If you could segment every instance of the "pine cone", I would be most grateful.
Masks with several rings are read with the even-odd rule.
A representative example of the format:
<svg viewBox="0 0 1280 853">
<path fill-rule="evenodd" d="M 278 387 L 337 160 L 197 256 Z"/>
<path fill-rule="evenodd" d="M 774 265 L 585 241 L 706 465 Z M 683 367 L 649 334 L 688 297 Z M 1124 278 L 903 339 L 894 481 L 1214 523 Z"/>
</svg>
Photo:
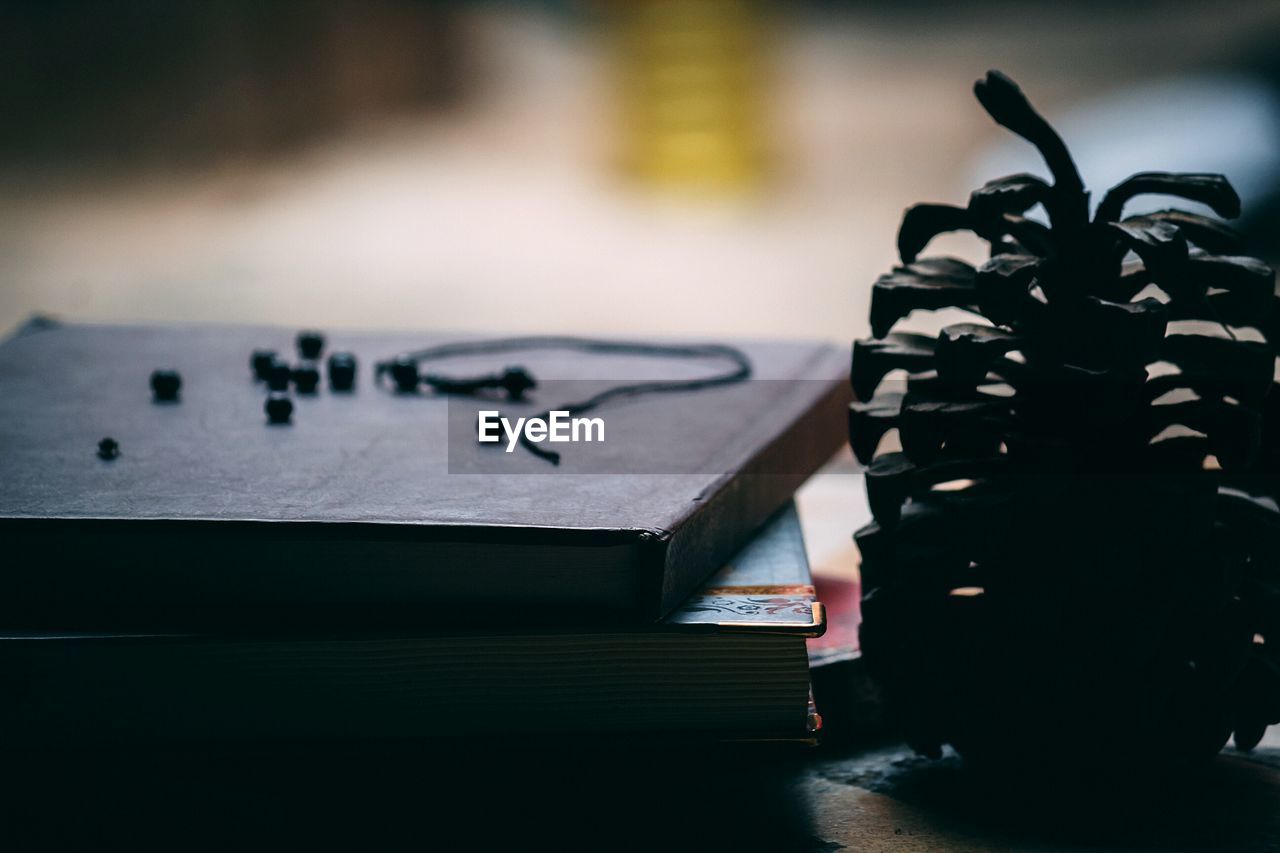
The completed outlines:
<svg viewBox="0 0 1280 853">
<path fill-rule="evenodd" d="M 1089 197 L 1064 143 L 1010 79 L 992 71 L 974 86 L 978 99 L 995 121 L 1037 146 L 1048 166 L 1053 183 L 1025 173 L 994 180 L 972 193 L 965 207 L 923 203 L 906 210 L 897 239 L 902 265 L 874 283 L 869 319 L 874 337 L 853 346 L 850 442 L 867 469 L 866 488 L 875 521 L 855 534 L 863 556 L 863 651 L 912 747 L 930 756 L 949 743 L 968 758 L 999 765 L 1086 766 L 1118 749 L 1160 767 L 1214 755 L 1231 735 L 1247 750 L 1280 716 L 1280 394 L 1273 390 L 1279 317 L 1272 269 L 1241 252 L 1239 234 L 1217 218 L 1178 210 L 1123 217 L 1128 200 L 1147 193 L 1190 199 L 1229 219 L 1240 214 L 1239 196 L 1221 175 L 1140 173 L 1110 189 L 1089 219 Z M 990 244 L 991 258 L 978 269 L 953 258 L 919 256 L 936 234 L 968 229 Z M 977 321 L 948 326 L 937 337 L 892 331 L 912 311 L 963 308 Z"/>
</svg>

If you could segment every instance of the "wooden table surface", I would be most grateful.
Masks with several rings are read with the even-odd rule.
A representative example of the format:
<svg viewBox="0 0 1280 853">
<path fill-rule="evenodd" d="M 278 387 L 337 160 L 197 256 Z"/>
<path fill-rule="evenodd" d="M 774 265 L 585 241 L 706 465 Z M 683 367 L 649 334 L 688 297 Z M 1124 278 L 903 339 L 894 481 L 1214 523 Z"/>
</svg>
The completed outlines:
<svg viewBox="0 0 1280 853">
<path fill-rule="evenodd" d="M 448 751 L 401 744 L 358 749 L 316 745 L 162 753 L 134 750 L 88 755 L 44 754 L 6 761 L 0 832 L 5 850 L 134 848 L 195 849 L 617 849 L 822 851 L 837 850 L 1280 850 L 1280 751 L 1271 746 L 1246 757 L 1227 751 L 1194 780 L 1166 780 L 1159 790 L 1126 777 L 1123 756 L 1098 769 L 1096 785 L 1057 786 L 1020 779 L 985 782 L 970 775 L 954 755 L 932 763 L 894 745 L 802 749 L 708 748 L 584 742 L 534 745 L 494 742 L 457 745 Z"/>
</svg>

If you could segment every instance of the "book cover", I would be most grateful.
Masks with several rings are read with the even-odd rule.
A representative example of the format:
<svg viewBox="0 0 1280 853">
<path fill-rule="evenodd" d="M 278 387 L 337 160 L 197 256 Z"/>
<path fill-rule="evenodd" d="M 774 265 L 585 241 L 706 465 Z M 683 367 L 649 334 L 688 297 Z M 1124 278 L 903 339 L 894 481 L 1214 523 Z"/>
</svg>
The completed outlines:
<svg viewBox="0 0 1280 853">
<path fill-rule="evenodd" d="M 623 620 L 653 620 L 668 612 L 734 551 L 838 447 L 847 386 L 845 356 L 833 347 L 809 343 L 743 343 L 753 378 L 731 386 L 626 400 L 596 412 L 608 425 L 604 442 L 566 445 L 561 464 L 475 442 L 476 412 L 487 408 L 528 415 L 574 399 L 584 389 L 640 379 L 696 377 L 712 368 L 688 361 L 547 351 L 466 358 L 440 366 L 463 376 L 521 360 L 540 384 L 523 404 L 394 392 L 371 381 L 374 361 L 453 337 L 411 333 L 329 334 L 329 349 L 354 352 L 361 367 L 354 391 L 295 395 L 292 423 L 271 427 L 263 414 L 265 391 L 248 370 L 251 351 L 269 345 L 289 355 L 293 333 L 259 326 L 126 327 L 66 325 L 18 336 L 0 345 L 0 523 L 10 556 L 0 574 L 0 625 L 164 628 L 305 619 L 417 618 L 416 607 L 463 613 L 473 606 L 504 607 L 557 622 L 591 608 Z M 183 381 L 178 402 L 154 403 L 147 379 L 158 367 L 178 370 Z M 107 462 L 94 455 L 104 435 L 118 441 L 119 456 Z M 471 426 L 451 433 L 450 418 Z"/>
</svg>

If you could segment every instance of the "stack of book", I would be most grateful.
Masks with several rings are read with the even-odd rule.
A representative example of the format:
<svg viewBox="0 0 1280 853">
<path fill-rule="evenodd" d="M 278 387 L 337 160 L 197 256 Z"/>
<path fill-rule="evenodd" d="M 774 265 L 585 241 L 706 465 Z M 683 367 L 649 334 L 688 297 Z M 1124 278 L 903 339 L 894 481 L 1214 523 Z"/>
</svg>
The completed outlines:
<svg viewBox="0 0 1280 853">
<path fill-rule="evenodd" d="M 741 345 L 753 378 L 732 385 L 640 398 L 603 410 L 605 442 L 567 446 L 560 465 L 468 441 L 450 424 L 473 423 L 479 410 L 531 415 L 575 398 L 583 384 L 696 376 L 689 364 L 539 351 L 524 359 L 540 383 L 527 402 L 394 393 L 375 385 L 368 369 L 377 359 L 443 340 L 404 334 L 333 335 L 332 346 L 354 354 L 366 368 L 352 391 L 296 395 L 290 424 L 268 426 L 247 359 L 257 347 L 287 348 L 293 336 L 271 328 L 42 326 L 0 344 L 0 524 L 10 557 L 0 571 L 0 675 L 7 687 L 0 726 L 59 739 L 356 738 L 569 733 L 688 734 L 733 739 L 806 739 L 815 733 L 805 641 L 824 630 L 823 606 L 814 597 L 792 493 L 841 444 L 848 375 L 843 352 L 821 345 L 777 342 Z M 146 381 L 156 368 L 177 370 L 183 382 L 177 400 L 155 402 Z M 463 375 L 493 368 L 492 360 L 474 355 L 451 367 Z M 107 435 L 115 441 L 110 454 L 95 451 Z"/>
</svg>

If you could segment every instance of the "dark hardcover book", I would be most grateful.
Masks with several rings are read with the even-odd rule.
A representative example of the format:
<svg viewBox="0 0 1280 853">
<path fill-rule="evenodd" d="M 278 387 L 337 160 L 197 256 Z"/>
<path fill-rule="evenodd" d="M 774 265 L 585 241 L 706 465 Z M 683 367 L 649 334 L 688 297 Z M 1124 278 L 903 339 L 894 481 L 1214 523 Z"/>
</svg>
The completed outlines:
<svg viewBox="0 0 1280 853">
<path fill-rule="evenodd" d="M 0 574 L 0 626 L 157 629 L 305 622 L 458 620 L 505 611 L 533 621 L 658 619 L 681 601 L 839 447 L 847 392 L 845 354 L 821 343 L 768 342 L 740 344 L 753 369 L 749 382 L 623 400 L 592 413 L 606 421 L 605 442 L 563 445 L 558 467 L 528 452 L 475 442 L 476 412 L 495 408 L 512 417 L 537 414 L 625 381 L 696 378 L 717 368 L 685 360 L 547 350 L 461 358 L 430 366 L 465 377 L 520 362 L 540 381 L 526 403 L 393 392 L 372 382 L 372 363 L 404 351 L 458 339 L 434 333 L 329 334 L 328 349 L 354 352 L 361 366 L 354 391 L 296 395 L 290 425 L 267 426 L 263 386 L 252 379 L 248 361 L 254 348 L 273 347 L 292 359 L 293 333 L 264 327 L 128 327 L 51 325 L 0 344 L 0 525 L 7 553 Z M 179 401 L 154 403 L 148 377 L 159 367 L 181 372 Z M 98 441 L 109 435 L 119 444 L 118 457 L 98 459 Z"/>
<path fill-rule="evenodd" d="M 533 734 L 638 733 L 702 735 L 722 739 L 813 739 L 819 723 L 810 698 L 805 639 L 821 634 L 825 624 L 822 605 L 815 600 L 798 519 L 788 506 L 711 579 L 661 623 L 624 630 L 526 632 L 481 621 L 464 633 L 323 635 L 307 636 L 10 633 L 0 636 L 0 669 L 7 691 L 0 708 L 0 728 L 25 742 L 94 743 L 116 740 L 474 737 Z"/>
</svg>

